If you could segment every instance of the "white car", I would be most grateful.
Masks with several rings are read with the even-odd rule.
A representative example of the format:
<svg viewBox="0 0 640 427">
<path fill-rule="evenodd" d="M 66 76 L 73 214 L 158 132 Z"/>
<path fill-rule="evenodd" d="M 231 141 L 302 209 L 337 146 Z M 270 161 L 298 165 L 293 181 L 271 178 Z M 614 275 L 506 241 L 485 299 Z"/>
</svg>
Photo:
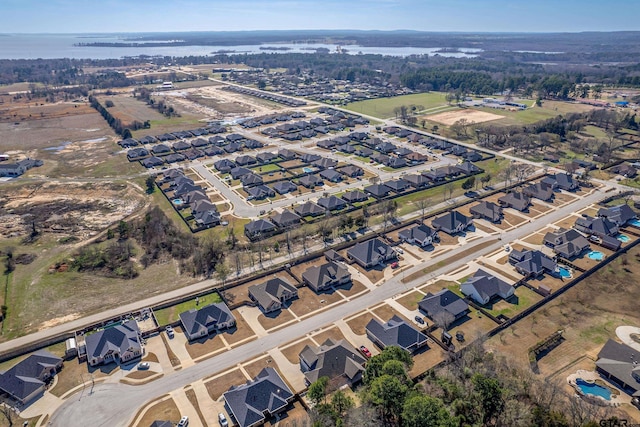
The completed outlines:
<svg viewBox="0 0 640 427">
<path fill-rule="evenodd" d="M 174 336 L 174 330 L 171 326 L 167 326 L 165 330 L 166 330 L 167 335 L 169 338 L 173 338 Z"/>
<path fill-rule="evenodd" d="M 224 414 L 223 413 L 219 413 L 218 415 L 218 419 L 221 426 L 223 427 L 227 427 L 228 425 L 228 421 Z"/>
<path fill-rule="evenodd" d="M 139 370 L 148 370 L 150 367 L 150 363 L 148 362 L 143 362 L 139 364 L 138 367 Z"/>
<path fill-rule="evenodd" d="M 189 422 L 189 420 L 188 416 L 182 416 L 178 424 L 177 423 L 177 427 L 184 427 L 188 426 Z"/>
<path fill-rule="evenodd" d="M 399 248 L 395 248 L 395 251 L 400 254 L 403 254 L 404 252 L 404 250 L 403 249 L 398 247 Z"/>
</svg>

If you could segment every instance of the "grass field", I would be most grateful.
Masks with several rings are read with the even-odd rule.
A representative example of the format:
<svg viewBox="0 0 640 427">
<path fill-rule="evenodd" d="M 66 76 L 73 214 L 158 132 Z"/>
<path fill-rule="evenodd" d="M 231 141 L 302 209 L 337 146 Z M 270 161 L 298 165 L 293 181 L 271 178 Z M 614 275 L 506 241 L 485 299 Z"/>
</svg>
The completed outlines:
<svg viewBox="0 0 640 427">
<path fill-rule="evenodd" d="M 212 293 L 207 295 L 199 297 L 196 305 L 196 298 L 191 299 L 179 304 L 159 310 L 154 312 L 159 325 L 162 326 L 172 323 L 179 320 L 179 314 L 186 311 L 203 307 L 210 304 L 222 302 L 221 297 L 216 293 Z"/>
<path fill-rule="evenodd" d="M 345 106 L 346 109 L 356 112 L 384 119 L 393 118 L 395 117 L 394 109 L 403 105 L 409 106 L 412 105 L 420 105 L 424 107 L 425 112 L 438 107 L 446 107 L 447 103 L 445 99 L 446 94 L 443 92 L 428 92 L 423 93 L 386 98 L 382 98 L 351 103 Z"/>
<path fill-rule="evenodd" d="M 180 117 L 164 118 L 150 121 L 151 129 L 142 129 L 132 132 L 134 138 L 140 138 L 149 135 L 158 135 L 164 133 L 197 128 L 203 126 L 203 123 L 197 117 L 185 114 Z"/>
<path fill-rule="evenodd" d="M 126 94 L 117 94 L 119 95 L 105 96 L 98 97 L 100 103 L 104 106 L 106 101 L 110 99 L 115 105 L 107 110 L 115 117 L 120 119 L 124 123 L 131 123 L 135 121 L 143 122 L 147 120 L 163 120 L 164 116 L 156 110 L 149 107 L 145 102 L 135 99 L 132 95 Z"/>
</svg>

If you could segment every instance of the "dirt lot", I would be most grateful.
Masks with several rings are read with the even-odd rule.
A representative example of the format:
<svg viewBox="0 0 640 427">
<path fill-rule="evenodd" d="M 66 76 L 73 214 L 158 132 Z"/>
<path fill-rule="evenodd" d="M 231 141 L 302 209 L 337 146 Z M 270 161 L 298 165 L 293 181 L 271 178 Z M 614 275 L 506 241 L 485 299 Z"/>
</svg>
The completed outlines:
<svg viewBox="0 0 640 427">
<path fill-rule="evenodd" d="M 348 298 L 361 292 L 365 290 L 366 286 L 360 282 L 354 280 L 344 285 L 342 285 L 336 288 L 341 294 Z"/>
<path fill-rule="evenodd" d="M 168 399 L 155 404 L 148 409 L 137 425 L 142 426 L 151 425 L 156 420 L 169 420 L 177 422 L 180 418 L 181 414 L 173 399 Z"/>
<path fill-rule="evenodd" d="M 437 364 L 446 358 L 446 354 L 439 345 L 432 342 L 428 344 L 429 348 L 414 355 L 413 358 L 414 364 L 412 368 L 409 372 L 410 376 L 414 377 L 423 373 Z"/>
<path fill-rule="evenodd" d="M 424 298 L 424 294 L 417 291 L 414 291 L 398 299 L 397 302 L 405 307 L 410 310 L 418 310 L 418 302 Z"/>
<path fill-rule="evenodd" d="M 377 266 L 369 269 L 365 269 L 356 263 L 352 264 L 352 265 L 356 270 L 369 279 L 372 283 L 376 283 L 384 278 L 384 268 L 391 268 L 386 266 L 385 267 Z"/>
<path fill-rule="evenodd" d="M 368 312 L 364 312 L 357 316 L 352 318 L 346 322 L 355 334 L 360 335 L 366 335 L 365 327 L 374 316 Z"/>
<path fill-rule="evenodd" d="M 86 102 L 64 102 L 48 103 L 41 99 L 29 100 L 25 98 L 16 100 L 14 99 L 13 95 L 2 95 L 0 98 L 0 122 L 20 123 L 43 119 L 52 119 L 94 113 L 96 111 Z"/>
<path fill-rule="evenodd" d="M 333 327 L 311 337 L 321 346 L 328 338 L 334 341 L 334 342 L 345 339 L 344 335 L 342 333 L 338 327 Z"/>
<path fill-rule="evenodd" d="M 404 319 L 407 323 L 412 324 L 412 322 L 407 319 L 402 315 L 396 312 L 393 308 L 386 304 L 383 304 L 371 310 L 374 313 L 380 318 L 383 323 L 389 321 L 394 315 Z"/>
<path fill-rule="evenodd" d="M 186 348 L 190 356 L 194 359 L 198 358 L 211 353 L 222 350 L 225 348 L 219 333 L 217 333 L 200 339 L 189 342 L 191 343 L 186 344 Z"/>
<path fill-rule="evenodd" d="M 254 336 L 254 332 L 248 324 L 242 315 L 235 310 L 232 310 L 232 314 L 233 314 L 236 320 L 236 327 L 226 331 L 224 337 L 227 342 L 232 346 L 234 346 L 238 343 L 250 337 Z"/>
<path fill-rule="evenodd" d="M 233 385 L 239 385 L 245 383 L 247 380 L 246 376 L 239 369 L 235 369 L 215 378 L 207 379 L 205 383 L 207 390 L 212 400 L 217 401 L 222 395 L 225 392 Z"/>
<path fill-rule="evenodd" d="M 292 363 L 295 364 L 299 363 L 299 354 L 306 345 L 315 346 L 314 342 L 307 338 L 288 347 L 284 349 L 281 348 L 281 351 L 286 358 Z"/>
<path fill-rule="evenodd" d="M 461 119 L 466 119 L 470 122 L 481 123 L 501 119 L 505 118 L 503 116 L 487 112 L 470 109 L 460 109 L 458 110 L 446 112 L 433 115 L 424 116 L 424 118 L 433 121 L 449 126 Z"/>
<path fill-rule="evenodd" d="M 332 291 L 330 292 L 317 294 L 309 288 L 303 287 L 298 289 L 298 299 L 289 309 L 299 317 L 303 316 L 314 311 L 323 309 L 328 305 L 343 299 L 338 293 Z"/>
<path fill-rule="evenodd" d="M 283 309 L 276 312 L 265 314 L 261 314 L 258 318 L 259 322 L 263 327 L 267 331 L 273 328 L 275 328 L 295 319 L 288 309 Z M 293 303 L 295 304 L 295 300 Z"/>
<path fill-rule="evenodd" d="M 302 274 L 309 268 L 315 266 L 319 266 L 327 263 L 326 257 L 322 256 L 317 258 L 316 258 L 307 262 L 298 264 L 291 268 L 291 273 L 301 281 L 302 279 Z"/>
<path fill-rule="evenodd" d="M 244 365 L 243 366 L 247 373 L 251 378 L 255 378 L 261 370 L 267 367 L 271 367 L 275 369 L 284 380 L 286 378 L 280 371 L 276 363 L 272 360 L 270 356 L 267 355 L 258 359 L 251 363 Z"/>
<path fill-rule="evenodd" d="M 249 287 L 260 284 L 264 283 L 268 280 L 272 278 L 279 278 L 293 285 L 297 284 L 296 283 L 295 279 L 285 271 L 281 271 L 271 276 L 263 277 L 259 278 L 238 286 L 232 288 L 226 291 L 226 295 L 231 294 L 233 295 L 231 299 L 232 303 L 236 304 L 240 303 L 244 301 L 248 303 L 252 300 L 250 300 L 248 291 Z"/>
</svg>

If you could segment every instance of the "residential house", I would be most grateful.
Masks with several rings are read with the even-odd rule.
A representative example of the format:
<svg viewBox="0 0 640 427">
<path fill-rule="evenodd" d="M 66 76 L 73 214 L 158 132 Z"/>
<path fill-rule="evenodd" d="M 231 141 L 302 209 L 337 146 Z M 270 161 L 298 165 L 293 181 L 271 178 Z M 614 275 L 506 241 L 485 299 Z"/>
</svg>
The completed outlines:
<svg viewBox="0 0 640 427">
<path fill-rule="evenodd" d="M 278 193 L 282 195 L 285 194 L 296 191 L 297 190 L 297 186 L 293 183 L 290 181 L 280 181 L 273 185 L 273 189 Z"/>
<path fill-rule="evenodd" d="M 308 153 L 302 154 L 301 161 L 308 164 L 311 164 L 321 159 L 322 158 L 320 155 Z"/>
<path fill-rule="evenodd" d="M 383 184 L 392 190 L 392 191 L 396 193 L 400 193 L 404 191 L 410 187 L 411 186 L 409 182 L 404 179 L 396 179 L 398 180 L 388 181 Z"/>
<path fill-rule="evenodd" d="M 357 166 L 351 165 L 347 165 L 336 170 L 346 176 L 354 178 L 360 176 L 364 175 L 364 170 L 361 168 Z"/>
<path fill-rule="evenodd" d="M 362 376 L 366 359 L 349 343 L 345 340 L 334 341 L 329 338 L 319 346 L 306 345 L 299 354 L 300 367 L 305 377 L 305 381 L 308 386 L 323 377 L 327 377 L 332 385 L 331 389 L 336 389 L 344 385 L 354 386 L 362 380 Z"/>
<path fill-rule="evenodd" d="M 342 181 L 342 173 L 341 175 L 338 171 L 331 169 L 325 169 L 327 170 L 322 170 L 319 174 L 320 177 L 327 180 L 328 181 L 336 183 Z"/>
<path fill-rule="evenodd" d="M 265 185 L 258 185 L 251 187 L 245 189 L 245 190 L 251 199 L 257 200 L 261 200 L 265 199 L 269 197 L 275 197 L 275 191 L 269 187 Z M 241 178 L 249 177 L 251 175 L 246 175 Z"/>
<path fill-rule="evenodd" d="M 195 340 L 206 336 L 217 331 L 234 327 L 236 323 L 235 318 L 225 303 L 221 302 L 207 305 L 198 309 L 192 309 L 179 314 L 181 324 L 185 334 L 189 341 Z"/>
<path fill-rule="evenodd" d="M 216 156 L 224 154 L 225 152 L 222 148 L 214 146 L 212 146 L 204 149 L 203 153 L 207 156 Z"/>
<path fill-rule="evenodd" d="M 224 151 L 228 153 L 233 153 L 237 152 L 242 151 L 243 147 L 242 145 L 238 143 L 233 142 L 223 146 Z"/>
<path fill-rule="evenodd" d="M 127 151 L 127 157 L 129 161 L 138 159 L 149 155 L 149 151 L 146 149 L 141 147 L 139 148 L 135 148 Z"/>
<path fill-rule="evenodd" d="M 178 185 L 173 191 L 173 197 L 176 198 L 180 198 L 185 195 L 194 191 L 204 191 L 204 190 L 201 186 L 185 182 L 185 183 Z"/>
<path fill-rule="evenodd" d="M 619 230 L 618 225 L 606 218 L 600 217 L 591 217 L 587 215 L 583 215 L 582 217 L 576 219 L 574 226 L 575 229 L 587 235 L 594 235 L 600 237 L 609 236 L 613 237 L 619 235 Z"/>
<path fill-rule="evenodd" d="M 259 240 L 268 237 L 272 235 L 277 231 L 277 227 L 272 223 L 266 220 L 262 219 L 258 219 L 250 222 L 244 226 L 244 231 L 246 236 L 251 240 Z"/>
<path fill-rule="evenodd" d="M 249 187 L 263 184 L 263 179 L 261 176 L 252 172 L 247 174 L 243 174 L 243 175 L 239 177 L 241 182 L 244 187 Z M 271 192 L 272 190 L 270 189 L 268 190 L 265 191 Z"/>
<path fill-rule="evenodd" d="M 327 140 L 318 141 L 316 144 L 317 147 L 325 149 L 331 149 L 337 145 L 338 143 L 336 140 L 332 139 L 325 139 Z"/>
<path fill-rule="evenodd" d="M 386 262 L 397 258 L 397 253 L 388 245 L 378 238 L 376 238 L 363 242 L 359 243 L 347 250 L 347 255 L 349 259 L 355 261 L 362 267 L 366 269 L 373 267 L 377 265 L 382 265 Z"/>
<path fill-rule="evenodd" d="M 551 201 L 554 196 L 554 190 L 552 185 L 543 182 L 539 182 L 534 184 L 529 185 L 523 189 L 523 194 L 528 197 L 532 198 L 536 198 L 543 201 Z"/>
<path fill-rule="evenodd" d="M 483 305 L 487 304 L 493 299 L 498 297 L 503 299 L 507 299 L 513 295 L 516 289 L 513 286 L 483 270 L 479 269 L 475 274 L 460 286 L 461 292 L 465 295 L 471 298 L 479 304 Z"/>
<path fill-rule="evenodd" d="M 273 367 L 265 367 L 253 380 L 241 385 L 232 387 L 223 394 L 226 406 L 239 427 L 250 427 L 262 425 L 266 419 L 283 411 L 295 397 L 295 396 Z"/>
<path fill-rule="evenodd" d="M 166 156 L 164 159 L 167 163 L 174 163 L 186 160 L 186 157 L 182 154 L 177 153 L 173 153 Z"/>
<path fill-rule="evenodd" d="M 143 352 L 140 337 L 140 330 L 135 320 L 130 320 L 123 323 L 98 330 L 93 333 L 86 335 L 85 341 L 87 361 L 90 366 L 96 366 L 102 364 L 127 362 L 135 358 L 142 356 Z"/>
<path fill-rule="evenodd" d="M 294 206 L 294 210 L 299 216 L 304 217 L 308 216 L 315 217 L 321 215 L 325 213 L 325 209 L 312 202 L 307 202 L 303 204 L 295 207 Z"/>
<path fill-rule="evenodd" d="M 427 187 L 430 183 L 431 182 L 428 178 L 423 175 L 419 174 L 414 174 L 416 175 L 407 175 L 403 176 L 403 180 L 407 181 L 412 187 L 417 188 L 423 188 Z"/>
<path fill-rule="evenodd" d="M 418 304 L 419 310 L 433 321 L 438 322 L 445 321 L 444 316 L 450 316 L 452 322 L 461 318 L 469 313 L 469 305 L 458 295 L 448 289 L 444 289 L 434 294 L 428 292 Z"/>
<path fill-rule="evenodd" d="M 179 141 L 175 143 L 174 143 L 172 147 L 174 151 L 182 151 L 191 148 L 191 144 L 188 143 L 184 141 Z"/>
<path fill-rule="evenodd" d="M 291 150 L 287 149 L 280 149 L 278 152 L 278 156 L 284 160 L 292 160 L 297 158 L 297 153 Z"/>
<path fill-rule="evenodd" d="M 395 314 L 388 322 L 383 323 L 373 317 L 365 327 L 367 336 L 370 340 L 383 349 L 388 346 L 397 346 L 412 353 L 427 345 L 427 336 L 397 316 Z"/>
<path fill-rule="evenodd" d="M 285 281 L 279 278 L 272 278 L 261 284 L 250 286 L 248 289 L 249 296 L 252 301 L 256 302 L 264 313 L 270 313 L 281 309 L 286 302 L 297 297 L 298 293 L 296 287 Z"/>
<path fill-rule="evenodd" d="M 630 206 L 625 203 L 610 207 L 603 207 L 598 210 L 597 216 L 605 218 L 620 226 L 626 225 L 630 221 L 636 219 L 637 215 Z"/>
<path fill-rule="evenodd" d="M 470 208 L 470 212 L 474 218 L 483 218 L 491 222 L 500 222 L 502 218 L 502 208 L 494 203 L 483 200 L 479 204 L 475 205 Z"/>
<path fill-rule="evenodd" d="M 629 164 L 625 163 L 621 163 L 621 164 L 614 166 L 610 168 L 610 172 L 611 172 L 617 175 L 620 175 L 626 178 L 632 178 L 636 177 L 638 173 L 637 169 Z"/>
<path fill-rule="evenodd" d="M 46 384 L 62 369 L 63 363 L 62 358 L 56 356 L 45 350 L 40 350 L 33 353 L 13 366 L 5 372 L 0 373 L 0 391 L 11 399 L 22 405 L 29 403 L 45 392 Z"/>
<path fill-rule="evenodd" d="M 157 144 L 151 148 L 151 152 L 155 155 L 170 153 L 172 149 L 168 146 L 164 144 Z"/>
<path fill-rule="evenodd" d="M 321 169 L 332 169 L 338 165 L 338 161 L 333 159 L 323 157 L 311 163 L 315 166 Z"/>
<path fill-rule="evenodd" d="M 242 155 L 237 157 L 236 156 L 235 161 L 236 165 L 241 166 L 245 166 L 255 164 L 257 163 L 257 159 L 252 156 L 248 155 Z"/>
<path fill-rule="evenodd" d="M 610 338 L 598 354 L 596 364 L 595 362 L 597 372 L 602 376 L 606 378 L 626 393 L 634 397 L 640 397 L 640 351 L 625 344 L 619 343 Z"/>
<path fill-rule="evenodd" d="M 469 162 L 477 162 L 483 159 L 482 155 L 478 152 L 478 151 L 472 150 L 462 155 L 463 159 Z"/>
<path fill-rule="evenodd" d="M 198 213 L 210 211 L 214 211 L 217 212 L 217 208 L 208 198 L 206 199 L 198 200 L 191 204 L 191 210 L 194 215 Z"/>
<path fill-rule="evenodd" d="M 557 275 L 558 266 L 555 260 L 538 250 L 527 250 L 519 251 L 514 249 L 510 253 L 508 259 L 510 263 L 514 265 L 515 269 L 521 274 L 526 277 L 538 277 L 546 273 L 554 275 Z"/>
<path fill-rule="evenodd" d="M 250 139 L 248 139 L 244 141 L 244 146 L 248 149 L 258 149 L 264 147 L 264 144 L 256 140 Z"/>
<path fill-rule="evenodd" d="M 323 186 L 324 184 L 323 180 L 317 175 L 311 174 L 303 176 L 302 177 L 298 179 L 298 184 L 299 184 L 307 188 L 312 189 L 316 187 L 317 186 Z"/>
<path fill-rule="evenodd" d="M 582 253 L 590 248 L 588 240 L 576 230 L 572 229 L 568 230 L 561 228 L 554 232 L 550 232 L 546 233 L 543 239 L 543 243 L 547 246 L 553 248 L 554 252 L 564 258 L 569 259 L 580 256 Z"/>
<path fill-rule="evenodd" d="M 144 167 L 148 168 L 155 167 L 163 165 L 165 161 L 161 158 L 153 156 L 142 160 L 141 163 Z M 0 177 L 2 173 L 0 170 Z"/>
<path fill-rule="evenodd" d="M 343 209 L 347 207 L 347 202 L 340 198 L 333 195 L 327 197 L 321 197 L 317 202 L 318 205 L 330 211 Z"/>
<path fill-rule="evenodd" d="M 400 147 L 395 150 L 395 154 L 400 157 L 405 157 L 415 152 L 412 151 L 404 147 Z"/>
<path fill-rule="evenodd" d="M 275 154 L 270 152 L 262 152 L 264 153 L 260 153 L 256 156 L 256 160 L 260 163 L 264 164 L 269 163 L 278 158 L 279 157 Z"/>
<path fill-rule="evenodd" d="M 362 191 L 358 190 L 354 190 L 352 191 L 348 191 L 342 194 L 341 198 L 347 202 L 352 204 L 366 201 L 369 197 L 367 194 Z"/>
<path fill-rule="evenodd" d="M 437 231 L 423 224 L 419 224 L 410 228 L 406 228 L 398 233 L 399 238 L 403 241 L 421 246 L 425 246 L 433 244 L 434 240 L 438 238 Z"/>
<path fill-rule="evenodd" d="M 210 143 L 209 141 L 202 138 L 198 138 L 192 141 L 191 142 L 191 146 L 195 148 L 200 148 L 208 146 Z"/>
<path fill-rule="evenodd" d="M 180 197 L 183 202 L 188 205 L 194 204 L 199 201 L 209 201 L 209 198 L 203 190 L 194 190 L 184 194 Z"/>
<path fill-rule="evenodd" d="M 579 189 L 579 185 L 572 175 L 565 173 L 556 173 L 558 174 L 548 176 L 543 179 L 543 182 L 546 182 L 550 185 L 555 188 L 559 188 L 566 191 L 575 191 Z M 555 180 L 555 185 L 553 184 Z"/>
<path fill-rule="evenodd" d="M 383 184 L 374 184 L 364 188 L 364 192 L 368 193 L 377 198 L 383 198 L 387 196 L 391 191 L 391 188 L 390 188 Z"/>
<path fill-rule="evenodd" d="M 214 226 L 219 225 L 221 221 L 220 213 L 213 210 L 204 211 L 193 213 L 195 224 L 199 227 L 206 227 L 208 228 Z"/>
<path fill-rule="evenodd" d="M 229 172 L 233 169 L 236 168 L 236 164 L 230 160 L 228 159 L 223 159 L 219 160 L 214 163 L 214 167 L 220 172 L 225 173 Z"/>
<path fill-rule="evenodd" d="M 301 217 L 297 214 L 289 210 L 285 209 L 280 213 L 278 213 L 272 216 L 270 219 L 278 228 L 283 229 L 290 228 L 300 223 Z"/>
<path fill-rule="evenodd" d="M 374 152 L 374 151 L 369 148 L 365 147 L 360 147 L 355 151 L 355 155 L 362 157 L 368 158 L 375 153 Z"/>
<path fill-rule="evenodd" d="M 407 166 L 408 165 L 407 160 L 401 157 L 391 157 L 387 159 L 387 160 L 384 164 L 389 167 L 396 169 L 402 168 Z"/>
<path fill-rule="evenodd" d="M 421 164 L 427 161 L 428 157 L 425 155 L 415 152 L 411 152 L 405 156 L 405 158 L 410 164 L 414 165 Z"/>
<path fill-rule="evenodd" d="M 347 144 L 344 144 L 336 147 L 337 150 L 346 154 L 351 154 L 355 153 L 356 149 L 351 145 Z"/>
<path fill-rule="evenodd" d="M 455 169 L 460 173 L 461 173 L 465 175 L 472 175 L 481 171 L 481 169 L 477 166 L 469 161 L 466 161 L 452 167 Z"/>
<path fill-rule="evenodd" d="M 509 207 L 517 210 L 523 212 L 527 212 L 531 202 L 530 198 L 521 192 L 514 191 L 508 193 L 505 195 L 498 198 L 498 203 L 504 207 Z"/>
<path fill-rule="evenodd" d="M 473 224 L 473 219 L 464 215 L 457 211 L 453 210 L 448 212 L 442 216 L 432 220 L 432 227 L 437 231 L 443 231 L 446 233 L 451 235 L 462 232 L 467 228 Z"/>
<path fill-rule="evenodd" d="M 351 282 L 351 276 L 347 268 L 341 263 L 332 261 L 321 265 L 309 267 L 302 275 L 303 282 L 316 293 L 337 286 Z"/>
</svg>

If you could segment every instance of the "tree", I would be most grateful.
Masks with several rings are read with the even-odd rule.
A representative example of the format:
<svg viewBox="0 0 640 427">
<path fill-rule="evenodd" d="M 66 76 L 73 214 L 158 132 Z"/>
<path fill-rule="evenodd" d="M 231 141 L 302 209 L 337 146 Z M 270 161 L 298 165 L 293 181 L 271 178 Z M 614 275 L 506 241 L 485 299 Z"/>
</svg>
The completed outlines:
<svg viewBox="0 0 640 427">
<path fill-rule="evenodd" d="M 434 323 L 444 331 L 447 331 L 450 325 L 454 322 L 455 318 L 450 312 L 444 310 L 434 315 Z"/>
<path fill-rule="evenodd" d="M 310 385 L 307 393 L 307 397 L 315 404 L 313 405 L 318 405 L 322 401 L 326 401 L 326 391 L 329 380 L 330 379 L 325 376 L 320 378 Z"/>
<path fill-rule="evenodd" d="M 486 187 L 488 184 L 492 179 L 492 178 L 491 174 L 487 173 L 482 177 L 481 177 L 480 181 L 482 182 L 484 187 Z"/>
<path fill-rule="evenodd" d="M 377 406 L 383 419 L 388 420 L 393 420 L 398 419 L 401 414 L 403 405 L 409 390 L 408 386 L 395 377 L 390 375 L 382 375 L 374 380 L 370 385 L 367 396 L 372 404 Z"/>
<path fill-rule="evenodd" d="M 425 216 L 427 209 L 431 206 L 431 202 L 430 198 L 422 198 L 417 201 L 417 205 L 421 212 L 421 220 L 423 221 L 425 220 Z"/>
<path fill-rule="evenodd" d="M 479 373 L 475 373 L 472 378 L 472 383 L 479 402 L 483 410 L 483 422 L 486 424 L 497 417 L 504 409 L 503 389 L 497 379 L 488 377 Z"/>
<path fill-rule="evenodd" d="M 155 178 L 153 175 L 149 175 L 146 179 L 145 181 L 146 189 L 146 193 L 148 194 L 152 194 L 155 190 Z"/>
<path fill-rule="evenodd" d="M 257 84 L 258 89 L 263 90 L 267 87 L 266 82 L 263 80 L 259 80 Z"/>
<path fill-rule="evenodd" d="M 476 177 L 472 176 L 468 178 L 462 183 L 462 189 L 466 190 L 470 190 L 474 186 L 475 182 L 475 178 Z"/>
<path fill-rule="evenodd" d="M 434 427 L 442 427 L 455 425 L 452 417 L 443 404 L 442 400 L 434 397 L 423 395 L 417 395 L 409 398 L 404 402 L 402 414 L 403 427 L 421 427 L 425 426 Z"/>
<path fill-rule="evenodd" d="M 132 138 L 132 134 L 130 129 L 126 128 L 122 131 L 122 134 L 121 134 L 124 139 L 127 139 Z"/>
<path fill-rule="evenodd" d="M 7 422 L 7 426 L 10 427 L 14 426 L 17 421 L 17 416 L 13 407 L 10 406 L 5 404 L 1 404 L 3 405 L 0 405 L 0 412 L 6 421 Z"/>
<path fill-rule="evenodd" d="M 114 107 L 114 104 L 112 100 L 106 100 L 105 102 L 105 106 L 106 108 L 110 108 Z"/>
<path fill-rule="evenodd" d="M 343 416 L 349 409 L 353 408 L 355 404 L 353 399 L 345 394 L 342 390 L 338 390 L 338 391 L 334 393 L 331 399 L 331 404 L 336 413 L 340 416 Z"/>
<path fill-rule="evenodd" d="M 12 247 L 8 247 L 6 251 L 5 260 L 4 262 L 5 266 L 4 275 L 8 275 L 14 271 L 15 269 L 15 260 L 13 254 L 14 250 Z"/>
<path fill-rule="evenodd" d="M 413 360 L 409 352 L 397 346 L 387 346 L 382 352 L 375 356 L 374 356 L 367 362 L 365 371 L 363 377 L 365 384 L 369 384 L 376 378 L 382 375 L 385 363 L 391 360 L 396 360 L 402 362 L 407 369 L 410 369 L 413 365 Z"/>
<path fill-rule="evenodd" d="M 223 287 L 230 272 L 228 267 L 225 262 L 218 262 L 215 267 L 216 274 L 218 278 L 222 283 Z"/>
</svg>

